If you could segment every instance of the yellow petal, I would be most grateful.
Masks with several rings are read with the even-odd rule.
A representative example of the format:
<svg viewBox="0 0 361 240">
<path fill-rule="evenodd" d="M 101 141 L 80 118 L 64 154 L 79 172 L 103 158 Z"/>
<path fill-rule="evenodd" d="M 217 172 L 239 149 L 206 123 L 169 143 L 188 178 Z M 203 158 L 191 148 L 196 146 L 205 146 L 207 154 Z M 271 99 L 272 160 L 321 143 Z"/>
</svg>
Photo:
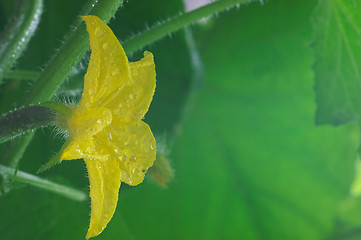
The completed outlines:
<svg viewBox="0 0 361 240">
<path fill-rule="evenodd" d="M 67 160 L 80 159 L 84 157 L 87 157 L 89 152 L 95 152 L 95 147 L 93 137 L 88 137 L 90 138 L 82 138 L 74 140 L 73 139 L 70 143 L 65 149 L 62 154 L 60 158 L 60 160 Z M 84 150 L 88 151 L 87 152 L 86 154 Z"/>
<path fill-rule="evenodd" d="M 118 199 L 118 193 L 120 185 L 120 171 L 118 163 L 114 160 L 100 161 L 84 159 L 87 167 L 90 183 L 91 211 L 91 216 L 90 225 L 86 237 L 88 238 L 96 236 L 100 234 L 106 226 L 111 219 L 115 211 Z"/>
<path fill-rule="evenodd" d="M 144 116 L 148 109 L 153 97 L 156 85 L 156 77 L 155 66 L 152 53 L 146 52 L 144 58 L 137 62 L 130 63 L 131 76 L 132 84 L 127 86 L 122 86 L 118 91 L 113 93 L 112 97 L 108 101 L 104 101 L 104 107 L 111 109 L 112 113 L 118 117 L 118 123 L 123 125 L 134 124 L 141 120 Z"/>
<path fill-rule="evenodd" d="M 104 160 L 108 159 L 101 146 L 94 140 L 93 136 L 102 130 L 112 122 L 112 115 L 109 109 L 105 108 L 97 108 L 93 109 L 89 109 L 88 111 L 82 111 L 78 109 L 75 110 L 69 124 L 71 142 L 65 149 L 62 154 L 60 158 L 62 160 L 67 160 L 85 158 Z"/>
<path fill-rule="evenodd" d="M 109 160 L 110 156 L 106 150 L 104 148 L 102 143 L 99 143 L 93 136 L 91 137 L 85 138 L 73 139 L 63 152 L 60 158 L 60 160 L 71 160 L 75 159 L 86 158 L 94 160 L 104 161 Z"/>
<path fill-rule="evenodd" d="M 118 161 L 121 172 L 121 181 L 131 185 L 136 185 L 142 182 L 144 178 L 146 170 L 153 165 L 156 158 L 156 145 L 154 137 L 148 125 L 142 121 L 141 121 L 135 125 L 125 126 L 121 126 L 112 124 L 105 128 L 102 132 L 93 137 L 103 144 L 104 148 L 106 148 L 111 157 Z"/>
<path fill-rule="evenodd" d="M 98 107 L 100 108 L 93 108 L 83 111 L 86 109 L 76 108 L 72 117 L 69 122 L 69 128 L 71 137 L 76 138 L 86 138 L 94 135 L 110 124 L 112 121 L 112 114 L 110 110 L 106 108 Z"/>
<path fill-rule="evenodd" d="M 87 72 L 84 79 L 84 88 L 82 98 L 79 107 L 84 108 L 82 107 L 88 108 L 100 106 L 104 99 L 121 86 L 126 86 L 131 83 L 130 76 L 130 68 L 128 62 L 128 60 L 122 47 L 110 28 L 100 19 L 96 16 L 83 16 L 84 21 L 86 22 L 87 30 L 89 34 L 90 46 L 92 51 Z"/>
</svg>

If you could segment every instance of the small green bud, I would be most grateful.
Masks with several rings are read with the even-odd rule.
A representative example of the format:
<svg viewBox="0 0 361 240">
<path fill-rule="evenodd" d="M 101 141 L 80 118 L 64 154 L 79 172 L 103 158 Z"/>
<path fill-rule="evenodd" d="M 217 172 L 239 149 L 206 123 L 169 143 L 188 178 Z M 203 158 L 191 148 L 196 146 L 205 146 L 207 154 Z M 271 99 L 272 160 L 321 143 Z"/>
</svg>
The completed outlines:
<svg viewBox="0 0 361 240">
<path fill-rule="evenodd" d="M 156 160 L 153 165 L 148 171 L 148 172 L 152 178 L 154 180 L 163 187 L 165 187 L 166 188 L 168 183 L 173 179 L 174 175 L 173 169 L 171 167 L 168 160 L 165 155 L 161 153 L 157 153 Z"/>
</svg>

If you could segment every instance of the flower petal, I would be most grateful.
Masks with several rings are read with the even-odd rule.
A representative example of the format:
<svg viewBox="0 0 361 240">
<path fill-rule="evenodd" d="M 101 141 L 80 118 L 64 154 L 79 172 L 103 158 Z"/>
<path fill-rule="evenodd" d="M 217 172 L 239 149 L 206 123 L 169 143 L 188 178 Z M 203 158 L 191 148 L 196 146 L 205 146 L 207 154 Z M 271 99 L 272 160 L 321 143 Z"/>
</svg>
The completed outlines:
<svg viewBox="0 0 361 240">
<path fill-rule="evenodd" d="M 92 137 L 87 137 L 89 138 L 83 138 L 73 139 L 63 152 L 60 158 L 60 160 L 69 160 L 85 158 L 94 160 L 105 161 L 107 160 L 111 157 L 103 147 L 102 143 L 100 143 Z"/>
<path fill-rule="evenodd" d="M 100 108 L 93 108 L 86 110 L 77 108 L 73 113 L 73 115 L 68 124 L 70 135 L 75 138 L 86 138 L 94 135 L 99 132 L 105 127 L 109 125 L 112 121 L 112 114 L 110 110 L 106 108 L 98 107 Z"/>
<path fill-rule="evenodd" d="M 121 181 L 131 185 L 136 185 L 142 182 L 144 178 L 146 170 L 153 165 L 156 158 L 156 145 L 154 137 L 148 125 L 142 121 L 141 121 L 135 125 L 125 126 L 124 127 L 112 124 L 105 128 L 102 132 L 93 137 L 103 144 L 112 158 L 118 161 L 121 172 Z"/>
<path fill-rule="evenodd" d="M 128 60 L 122 47 L 110 28 L 100 19 L 96 16 L 90 16 L 83 16 L 83 18 L 86 23 L 89 35 L 90 45 L 92 51 L 87 72 L 84 79 L 84 88 L 82 98 L 79 107 L 83 107 L 88 108 L 100 106 L 104 99 L 121 86 L 126 86 L 131 84 L 130 71 Z"/>
<path fill-rule="evenodd" d="M 115 211 L 118 199 L 118 193 L 120 185 L 120 171 L 119 166 L 117 162 L 113 160 L 102 161 L 90 160 L 85 158 L 84 161 L 86 162 L 90 183 L 91 211 L 91 216 L 90 225 L 86 237 L 88 238 L 96 236 L 101 233 L 111 219 Z"/>
<path fill-rule="evenodd" d="M 113 93 L 112 100 L 110 98 L 108 102 L 104 102 L 104 107 L 111 109 L 112 113 L 118 117 L 118 123 L 124 125 L 135 124 L 143 118 L 149 107 L 153 97 L 156 85 L 156 77 L 155 66 L 153 56 L 151 52 L 146 52 L 142 60 L 136 62 L 130 63 L 131 76 L 132 84 L 127 86 L 120 87 L 118 91 Z"/>
<path fill-rule="evenodd" d="M 67 160 L 85 158 L 104 160 L 108 159 L 104 152 L 102 147 L 94 140 L 93 136 L 102 130 L 112 122 L 112 115 L 109 109 L 105 108 L 97 108 L 93 109 L 89 109 L 88 111 L 80 111 L 77 109 L 75 110 L 71 119 L 69 123 L 70 138 L 72 139 L 70 143 L 65 149 L 62 154 L 60 158 L 62 160 Z"/>
</svg>

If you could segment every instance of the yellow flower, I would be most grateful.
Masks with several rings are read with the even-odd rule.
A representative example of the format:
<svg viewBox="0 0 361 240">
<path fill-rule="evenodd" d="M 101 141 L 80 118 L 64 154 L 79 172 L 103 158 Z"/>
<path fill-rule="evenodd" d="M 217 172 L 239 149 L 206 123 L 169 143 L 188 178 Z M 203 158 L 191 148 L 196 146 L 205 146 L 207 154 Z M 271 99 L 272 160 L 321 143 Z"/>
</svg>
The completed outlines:
<svg viewBox="0 0 361 240">
<path fill-rule="evenodd" d="M 96 16 L 84 16 L 83 18 L 86 23 L 92 51 L 88 68 L 84 81 L 84 88 L 81 100 L 78 107 L 74 109 L 72 116 L 67 123 L 71 141 L 60 156 L 61 160 L 84 159 L 88 172 L 90 182 L 91 214 L 90 226 L 86 238 L 95 237 L 102 232 L 114 214 L 118 199 L 118 193 L 121 181 L 131 185 L 137 185 L 143 181 L 146 170 L 153 165 L 156 157 L 156 146 L 154 137 L 148 125 L 141 120 L 147 112 L 155 90 L 155 66 L 151 52 L 146 52 L 144 58 L 137 62 L 129 63 L 122 47 L 109 27 Z"/>
</svg>

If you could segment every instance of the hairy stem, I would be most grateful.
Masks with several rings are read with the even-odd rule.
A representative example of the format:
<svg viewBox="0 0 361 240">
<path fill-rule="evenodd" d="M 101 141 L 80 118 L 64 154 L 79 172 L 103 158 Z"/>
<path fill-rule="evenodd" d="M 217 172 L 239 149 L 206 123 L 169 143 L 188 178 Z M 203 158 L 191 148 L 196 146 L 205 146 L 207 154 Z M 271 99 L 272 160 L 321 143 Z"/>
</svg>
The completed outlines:
<svg viewBox="0 0 361 240">
<path fill-rule="evenodd" d="M 62 185 L 55 183 L 50 181 L 25 172 L 20 171 L 16 171 L 16 169 L 10 168 L 0 164 L 0 174 L 7 177 L 14 179 L 16 181 L 34 186 L 43 189 L 59 194 L 74 200 L 80 201 L 84 201 L 88 198 L 86 194 L 81 191 Z"/>
<path fill-rule="evenodd" d="M 43 0 L 19 0 L 14 14 L 10 20 L 2 33 L 0 37 L 0 84 L 1 84 L 5 76 L 12 67 L 18 58 L 19 58 L 29 42 L 35 31 L 38 25 L 42 11 L 43 7 Z"/>
<path fill-rule="evenodd" d="M 55 112 L 50 109 L 51 108 L 44 106 L 34 105 L 14 110 L 0 117 L 0 143 L 7 141 L 13 138 L 40 127 L 44 127 L 50 125 L 55 124 Z"/>
<path fill-rule="evenodd" d="M 204 6 L 193 11 L 189 12 L 176 16 L 145 31 L 128 40 L 124 41 L 123 46 L 126 52 L 129 54 L 141 49 L 147 45 L 152 43 L 182 28 L 203 18 L 225 10 L 240 4 L 246 3 L 252 0 L 219 0 Z"/>
</svg>

